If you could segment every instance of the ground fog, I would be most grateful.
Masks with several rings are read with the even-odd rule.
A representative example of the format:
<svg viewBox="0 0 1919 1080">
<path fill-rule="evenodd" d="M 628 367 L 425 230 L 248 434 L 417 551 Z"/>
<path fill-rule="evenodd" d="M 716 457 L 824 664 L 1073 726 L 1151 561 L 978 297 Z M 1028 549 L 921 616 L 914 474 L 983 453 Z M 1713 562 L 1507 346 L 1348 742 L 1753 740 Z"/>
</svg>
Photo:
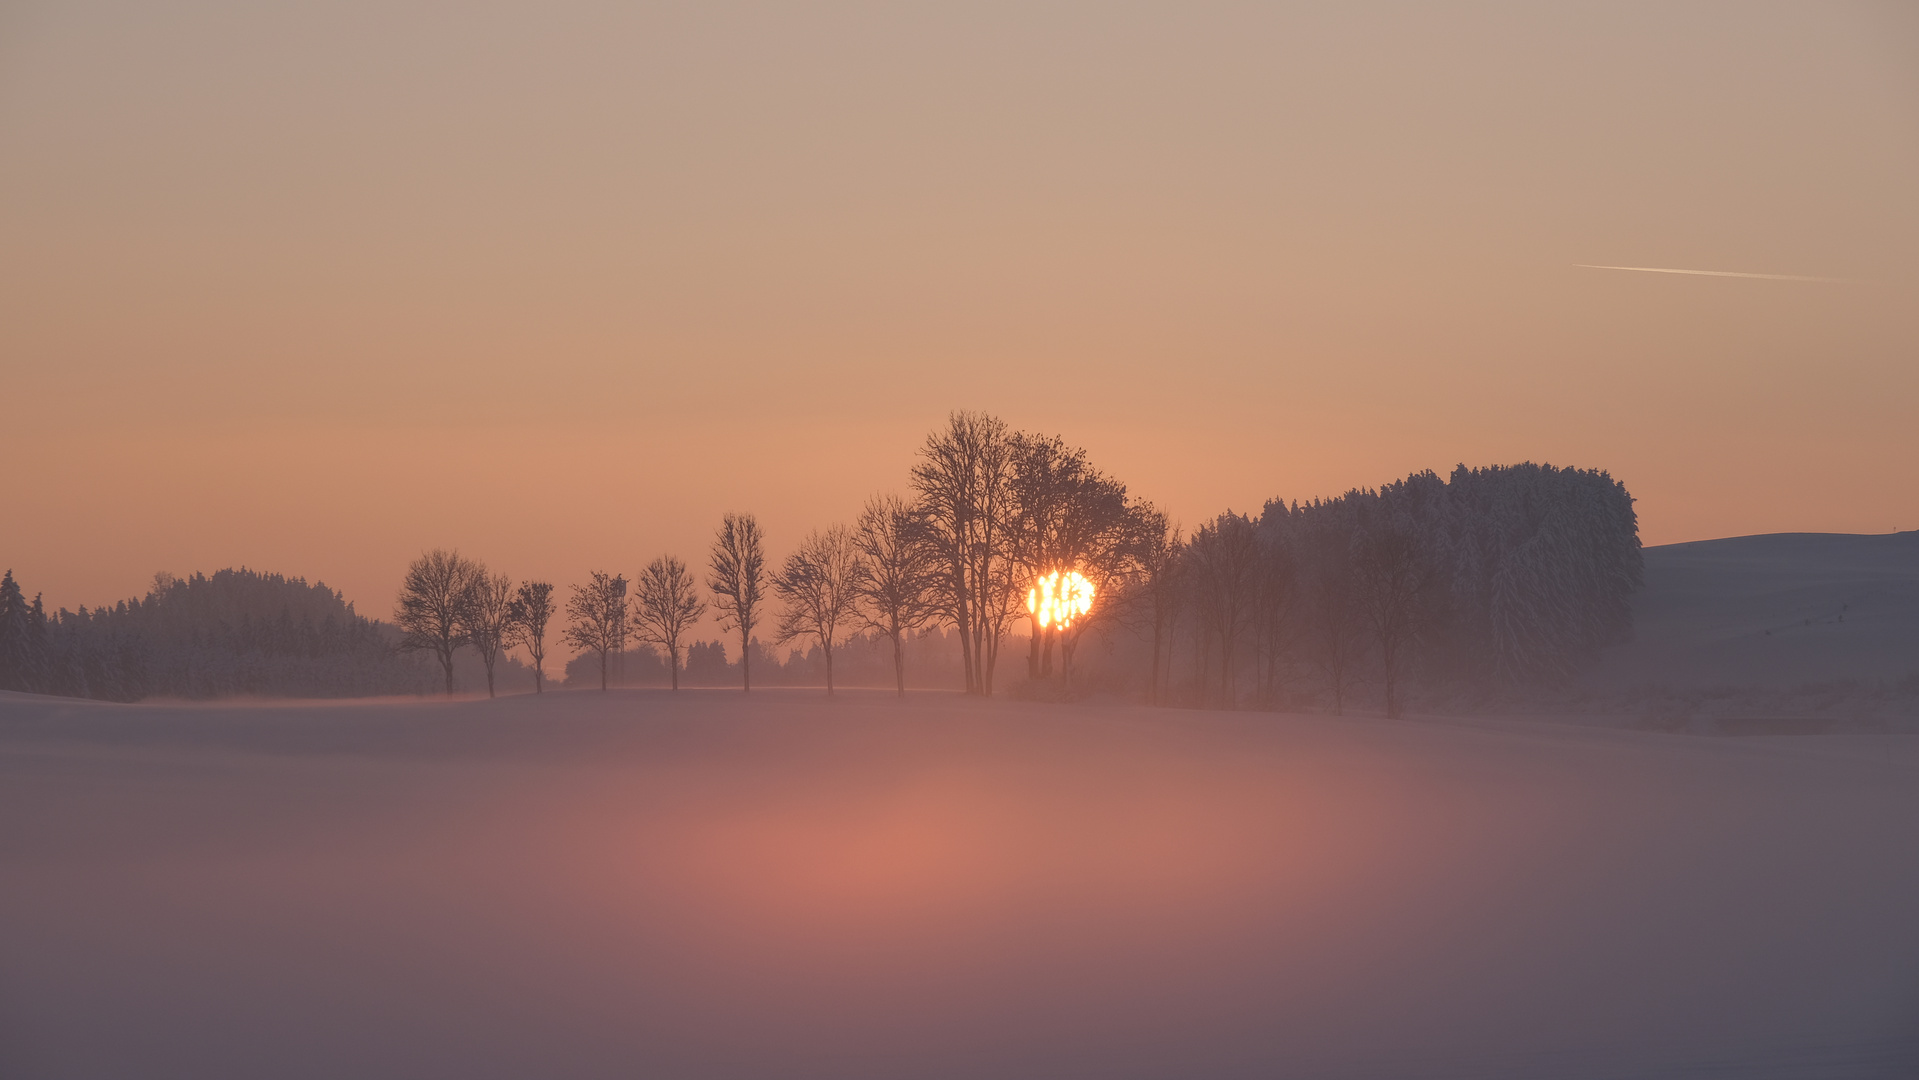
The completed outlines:
<svg viewBox="0 0 1919 1080">
<path fill-rule="evenodd" d="M 1098 1077 L 1911 1076 L 1919 1058 L 1919 739 L 1899 736 L 1700 737 L 1514 721 L 1384 720 L 1041 705 L 923 696 L 646 690 L 395 704 L 122 706 L 6 695 L 0 707 L 0 1074 L 10 1077 Z"/>
</svg>

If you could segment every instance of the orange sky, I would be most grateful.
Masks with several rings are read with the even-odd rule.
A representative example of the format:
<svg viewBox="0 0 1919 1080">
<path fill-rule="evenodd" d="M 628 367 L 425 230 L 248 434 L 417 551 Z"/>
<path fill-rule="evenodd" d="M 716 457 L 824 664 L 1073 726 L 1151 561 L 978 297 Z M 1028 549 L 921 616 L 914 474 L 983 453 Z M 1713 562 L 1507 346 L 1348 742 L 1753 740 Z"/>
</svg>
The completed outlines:
<svg viewBox="0 0 1919 1080">
<path fill-rule="evenodd" d="M 93 604 L 141 592 L 152 575 L 245 564 L 324 580 L 384 617 L 406 561 L 426 546 L 455 545 L 509 573 L 572 583 L 592 567 L 631 572 L 664 550 L 698 560 L 722 511 L 759 512 L 777 557 L 807 528 L 849 518 L 870 491 L 901 487 L 914 445 L 953 407 L 982 408 L 1085 445 L 1098 462 L 1183 519 L 1374 484 L 1421 469 L 1530 460 L 1610 468 L 1637 496 L 1648 543 L 1777 530 L 1881 531 L 1919 527 L 1919 20 L 1899 4 L 1381 5 L 845 4 L 143 3 L 72 0 L 0 10 L 0 446 L 8 468 L 0 559 L 55 605 Z M 1716 269 L 1848 279 L 1796 282 L 1581 270 L 1576 263 Z"/>
</svg>

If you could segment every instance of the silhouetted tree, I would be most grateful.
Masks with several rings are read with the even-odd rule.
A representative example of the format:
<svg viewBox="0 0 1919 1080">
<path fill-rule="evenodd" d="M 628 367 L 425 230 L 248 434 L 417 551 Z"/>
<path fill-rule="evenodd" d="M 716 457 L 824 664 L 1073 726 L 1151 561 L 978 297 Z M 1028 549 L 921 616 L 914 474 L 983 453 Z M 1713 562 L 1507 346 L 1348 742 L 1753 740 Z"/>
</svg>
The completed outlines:
<svg viewBox="0 0 1919 1080">
<path fill-rule="evenodd" d="M 734 665 L 728 661 L 726 644 L 720 640 L 706 641 L 695 640 L 686 647 L 683 676 L 690 685 L 720 686 L 729 683 L 734 676 Z M 764 658 L 770 661 L 763 670 L 770 671 L 776 679 L 780 668 L 776 659 Z"/>
<path fill-rule="evenodd" d="M 38 597 L 29 605 L 9 568 L 0 578 L 0 689 L 39 693 L 45 686 L 47 662 L 45 617 Z"/>
<path fill-rule="evenodd" d="M 1083 449 L 1069 448 L 1059 436 L 1048 437 L 1016 432 L 1009 437 L 1012 462 L 1006 527 L 1007 549 L 1023 581 L 1029 584 L 1042 575 L 1080 570 L 1075 554 L 1065 551 L 1068 522 L 1077 508 L 1075 504 L 1092 470 Z M 1036 679 L 1051 674 L 1055 628 L 1040 626 L 1037 617 L 1030 617 L 1027 678 Z"/>
<path fill-rule="evenodd" d="M 1400 691 L 1408 653 L 1422 628 L 1422 605 L 1430 573 L 1409 530 L 1388 521 L 1376 521 L 1364 526 L 1356 537 L 1353 564 L 1360 606 L 1379 652 L 1388 718 L 1400 718 L 1403 708 Z"/>
<path fill-rule="evenodd" d="M 608 658 L 618 656 L 624 651 L 628 635 L 627 610 L 628 581 L 622 576 L 593 571 L 586 585 L 575 585 L 567 605 L 568 623 L 563 635 L 566 642 L 583 651 L 594 653 L 597 657 L 602 691 L 607 690 Z"/>
<path fill-rule="evenodd" d="M 1259 543 L 1254 527 L 1246 516 L 1229 512 L 1198 528 L 1188 546 L 1192 572 L 1190 579 L 1201 629 L 1219 644 L 1221 703 L 1229 709 L 1238 706 L 1237 659 L 1242 633 L 1250 619 L 1258 587 Z"/>
<path fill-rule="evenodd" d="M 1170 675 L 1173 649 L 1179 618 L 1188 590 L 1185 580 L 1185 544 L 1177 527 L 1170 527 L 1165 515 L 1156 511 L 1140 516 L 1139 573 L 1122 600 L 1122 611 L 1131 624 L 1150 636 L 1151 650 L 1146 700 L 1153 704 L 1163 704 L 1164 682 L 1162 671 Z"/>
<path fill-rule="evenodd" d="M 485 672 L 489 697 L 495 697 L 495 671 L 498 658 L 507 646 L 512 624 L 512 582 L 506 575 L 491 575 L 483 563 L 476 563 L 474 573 L 461 605 L 461 622 L 464 635 L 480 656 Z"/>
<path fill-rule="evenodd" d="M 742 689 L 748 693 L 751 688 L 752 633 L 759 621 L 764 583 L 763 542 L 761 530 L 752 514 L 725 514 L 712 549 L 707 584 L 714 595 L 722 631 L 736 631 L 740 636 Z"/>
<path fill-rule="evenodd" d="M 1433 677 L 1480 686 L 1562 682 L 1603 648 L 1631 637 L 1631 595 L 1640 585 L 1643 564 L 1632 497 L 1604 471 L 1526 464 L 1475 469 L 1460 466 L 1446 480 L 1427 470 L 1386 485 L 1304 505 L 1269 504 L 1263 523 L 1283 522 L 1298 572 L 1303 650 L 1325 677 L 1337 711 L 1370 643 L 1384 681 L 1391 683 L 1389 712 L 1402 712 L 1403 684 L 1413 676 L 1415 653 Z M 1417 603 L 1390 600 L 1402 592 L 1402 570 L 1420 587 Z"/>
<path fill-rule="evenodd" d="M 921 541 L 909 507 L 899 496 L 876 496 L 864 507 L 853 535 L 861 569 L 854 586 L 858 613 L 867 627 L 891 642 L 895 678 L 899 696 L 904 696 L 905 647 L 909 634 L 925 626 L 937 614 L 932 599 L 936 588 L 938 567 L 928 546 Z"/>
<path fill-rule="evenodd" d="M 1060 646 L 1063 673 L 1070 677 L 1071 656 L 1083 634 L 1116 610 L 1111 593 L 1137 569 L 1138 547 L 1145 532 L 1140 514 L 1152 514 L 1150 507 L 1130 507 L 1124 485 L 1093 468 L 1082 449 L 1068 448 L 1060 438 L 1018 434 L 1011 437 L 1013 460 L 1008 536 L 1010 552 L 1026 581 L 1054 572 L 1078 572 L 1094 586 L 1094 608 L 1068 626 L 1039 627 L 1035 618 L 1029 642 L 1029 678 L 1052 675 L 1054 643 Z"/>
<path fill-rule="evenodd" d="M 1306 654 L 1331 696 L 1334 715 L 1342 715 L 1366 646 L 1352 563 L 1353 529 L 1347 507 L 1340 503 L 1315 503 L 1309 506 L 1300 535 L 1300 553 L 1304 566 L 1303 616 Z"/>
<path fill-rule="evenodd" d="M 698 597 L 695 580 L 682 561 L 669 555 L 653 559 L 635 582 L 635 614 L 640 640 L 660 647 L 665 653 L 671 676 L 671 688 L 678 690 L 682 637 L 705 612 L 707 604 Z"/>
<path fill-rule="evenodd" d="M 1070 687 L 1076 654 L 1082 640 L 1095 629 L 1120 615 L 1122 595 L 1143 574 L 1145 552 L 1156 530 L 1163 536 L 1165 517 L 1148 502 L 1127 506 L 1123 486 L 1096 476 L 1082 491 L 1078 512 L 1069 518 L 1062 551 L 1068 552 L 1079 570 L 1094 585 L 1095 601 L 1090 610 L 1057 633 L 1062 659 L 1061 674 Z M 1042 672 L 1048 667 L 1043 656 Z"/>
<path fill-rule="evenodd" d="M 1013 557 L 1010 532 L 1013 509 L 1014 443 L 1003 421 L 981 413 L 955 412 L 946 427 L 928 437 L 911 472 L 916 495 L 915 518 L 940 567 L 935 598 L 942 614 L 959 632 L 967 693 L 991 695 L 998 648 L 1010 621 L 1023 611 L 1024 590 Z"/>
<path fill-rule="evenodd" d="M 1276 501 L 1268 503 L 1257 527 L 1258 557 L 1255 575 L 1256 588 L 1252 621 L 1257 647 L 1257 682 L 1261 700 L 1269 707 L 1279 704 L 1280 686 L 1289 670 L 1288 655 L 1296 633 L 1301 601 L 1299 571 L 1285 505 Z"/>
<path fill-rule="evenodd" d="M 773 578 L 773 587 L 785 606 L 780 618 L 779 644 L 810 637 L 815 640 L 823 652 L 828 695 L 834 692 L 833 651 L 845 626 L 855 615 L 855 587 L 862 573 L 858 552 L 846 527 L 835 526 L 823 531 L 815 530 L 806 537 Z"/>
<path fill-rule="evenodd" d="M 1632 496 L 1606 472 L 1527 464 L 1473 469 L 1460 465 L 1443 484 L 1430 474 L 1409 478 L 1437 491 L 1439 506 L 1414 505 L 1413 521 L 1424 553 L 1446 584 L 1449 613 L 1448 626 L 1460 663 L 1505 684 L 1563 680 L 1602 648 L 1631 639 L 1631 596 L 1642 584 L 1643 563 Z"/>
<path fill-rule="evenodd" d="M 412 562 L 404 579 L 394 620 L 402 635 L 401 650 L 430 652 L 442 667 L 447 695 L 453 694 L 453 655 L 458 648 L 471 642 L 463 619 L 465 603 L 477 577 L 484 573 L 478 564 L 452 551 L 433 549 Z"/>
<path fill-rule="evenodd" d="M 521 584 L 510 606 L 506 642 L 509 647 L 525 647 L 533 661 L 536 693 L 543 693 L 544 673 L 545 638 L 548 624 L 555 611 L 552 595 L 553 587 L 550 583 L 529 581 Z"/>
</svg>

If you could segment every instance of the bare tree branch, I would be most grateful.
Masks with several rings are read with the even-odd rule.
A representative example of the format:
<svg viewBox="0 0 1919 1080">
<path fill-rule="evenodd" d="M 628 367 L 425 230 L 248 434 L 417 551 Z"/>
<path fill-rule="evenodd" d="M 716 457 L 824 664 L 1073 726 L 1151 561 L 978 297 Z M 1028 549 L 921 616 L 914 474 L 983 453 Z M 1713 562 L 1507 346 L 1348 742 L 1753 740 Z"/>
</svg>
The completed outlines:
<svg viewBox="0 0 1919 1080">
<path fill-rule="evenodd" d="M 826 664 L 827 694 L 834 693 L 833 650 L 855 613 L 855 586 L 862 574 L 860 557 L 847 528 L 835 525 L 827 530 L 811 532 L 773 578 L 773 588 L 785 605 L 779 623 L 781 644 L 809 637 L 819 642 Z"/>
<path fill-rule="evenodd" d="M 711 552 L 707 585 L 714 595 L 721 631 L 736 631 L 740 638 L 742 683 L 744 692 L 751 692 L 751 673 L 752 633 L 759 620 L 763 593 L 763 540 L 761 530 L 753 515 L 728 513 L 724 517 Z"/>
<path fill-rule="evenodd" d="M 543 693 L 545 642 L 548 623 L 554 614 L 553 587 L 550 583 L 530 581 L 521 584 L 511 604 L 509 624 L 505 640 L 507 647 L 525 647 L 533 661 L 537 693 Z"/>
<path fill-rule="evenodd" d="M 567 603 L 568 624 L 563 635 L 564 640 L 578 649 L 596 653 L 599 661 L 602 692 L 607 688 L 608 657 L 623 654 L 628 636 L 627 611 L 628 582 L 624 577 L 593 571 L 588 584 L 573 586 L 573 595 Z"/>
<path fill-rule="evenodd" d="M 453 694 L 453 658 L 457 648 L 470 643 L 462 617 L 463 603 L 475 577 L 482 572 L 477 563 L 460 556 L 456 550 L 433 549 L 410 563 L 396 607 L 395 624 L 402 633 L 401 650 L 431 652 L 443 669 L 446 694 Z"/>
<path fill-rule="evenodd" d="M 670 554 L 653 559 L 635 582 L 634 611 L 639 640 L 660 646 L 666 654 L 670 673 L 672 689 L 677 690 L 681 659 L 682 637 L 706 611 L 706 603 L 698 596 L 695 580 L 682 561 Z"/>
</svg>

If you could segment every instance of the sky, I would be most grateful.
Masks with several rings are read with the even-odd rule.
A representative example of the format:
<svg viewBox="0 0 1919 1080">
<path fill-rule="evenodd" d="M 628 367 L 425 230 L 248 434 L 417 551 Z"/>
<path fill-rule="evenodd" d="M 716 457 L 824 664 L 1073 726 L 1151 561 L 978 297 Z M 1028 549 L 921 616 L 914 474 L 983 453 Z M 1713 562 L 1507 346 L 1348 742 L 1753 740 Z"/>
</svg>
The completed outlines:
<svg viewBox="0 0 1919 1080">
<path fill-rule="evenodd" d="M 1020 428 L 1059 434 L 1182 522 L 1381 483 L 1420 470 L 1529 460 L 1608 469 L 1635 494 L 1647 544 L 1767 532 L 1919 529 L 1919 15 L 1899 3 L 1284 4 L 1122 3 L 725 4 L 11 0 L 0 15 L 0 559 L 54 607 L 142 594 L 153 575 L 245 565 L 328 582 L 372 616 L 388 616 L 405 563 L 430 546 L 456 547 L 515 577 L 574 583 L 593 568 L 631 573 L 666 551 L 699 563 L 723 512 L 758 513 L 776 560 L 808 529 L 851 519 L 869 494 L 903 489 L 915 446 L 955 408 L 990 410 Z M 1705 269 L 1830 281 L 1661 274 L 1594 266 Z"/>
</svg>

